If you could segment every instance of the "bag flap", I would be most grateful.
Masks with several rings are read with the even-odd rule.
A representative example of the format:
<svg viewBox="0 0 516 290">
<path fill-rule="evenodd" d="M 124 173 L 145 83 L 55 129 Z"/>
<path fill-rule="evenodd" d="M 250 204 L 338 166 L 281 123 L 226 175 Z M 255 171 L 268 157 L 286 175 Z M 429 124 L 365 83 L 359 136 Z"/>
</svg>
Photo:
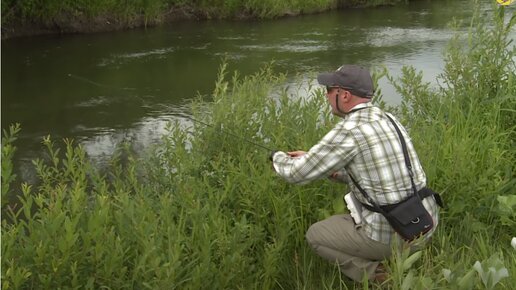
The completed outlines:
<svg viewBox="0 0 516 290">
<path fill-rule="evenodd" d="M 406 225 L 410 223 L 417 223 L 422 221 L 428 219 L 429 215 L 422 203 L 420 199 L 414 196 L 410 198 L 404 202 L 400 204 L 394 209 L 389 212 L 389 215 L 398 220 L 401 224 Z"/>
</svg>

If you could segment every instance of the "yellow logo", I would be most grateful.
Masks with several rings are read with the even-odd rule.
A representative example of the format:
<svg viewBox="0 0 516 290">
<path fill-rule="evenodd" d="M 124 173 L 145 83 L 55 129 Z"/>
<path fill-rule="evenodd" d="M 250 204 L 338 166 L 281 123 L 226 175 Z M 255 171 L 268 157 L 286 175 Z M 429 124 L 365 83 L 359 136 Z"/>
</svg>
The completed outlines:
<svg viewBox="0 0 516 290">
<path fill-rule="evenodd" d="M 516 0 L 496 0 L 497 3 L 503 6 L 506 6 L 511 4 L 516 1 Z"/>
</svg>

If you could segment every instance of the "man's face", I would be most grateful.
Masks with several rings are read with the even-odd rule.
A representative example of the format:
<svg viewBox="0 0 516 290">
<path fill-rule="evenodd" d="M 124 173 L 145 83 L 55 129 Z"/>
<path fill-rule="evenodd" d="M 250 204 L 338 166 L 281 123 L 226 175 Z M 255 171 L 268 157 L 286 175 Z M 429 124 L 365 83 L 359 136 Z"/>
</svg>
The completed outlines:
<svg viewBox="0 0 516 290">
<path fill-rule="evenodd" d="M 329 103 L 332 109 L 332 113 L 335 114 L 339 114 L 339 107 L 338 109 L 339 104 L 337 102 L 338 95 L 340 90 L 338 87 L 333 87 L 327 86 L 326 89 L 326 96 Z"/>
<path fill-rule="evenodd" d="M 352 96 L 351 92 L 346 89 L 338 87 L 326 87 L 326 96 L 332 108 L 332 112 L 334 115 L 343 116 L 351 109 L 351 103 L 350 103 Z"/>
</svg>

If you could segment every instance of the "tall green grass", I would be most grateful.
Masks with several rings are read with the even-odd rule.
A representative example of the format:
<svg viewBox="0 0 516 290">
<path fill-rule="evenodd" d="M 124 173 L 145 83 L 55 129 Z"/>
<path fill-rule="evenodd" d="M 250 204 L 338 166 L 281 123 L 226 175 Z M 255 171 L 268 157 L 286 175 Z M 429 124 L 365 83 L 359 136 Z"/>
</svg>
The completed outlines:
<svg viewBox="0 0 516 290">
<path fill-rule="evenodd" d="M 135 1 L 115 0 L 80 0 L 76 1 L 66 0 L 27 0 L 21 1 L 1 0 L 2 25 L 10 26 L 30 23 L 48 27 L 59 27 L 63 32 L 73 28 L 77 30 L 79 26 L 97 25 L 104 24 L 107 20 L 113 25 L 122 25 L 131 26 L 141 22 L 145 25 L 161 24 L 171 14 L 193 15 L 191 17 L 212 19 L 227 18 L 245 18 L 249 17 L 270 18 L 287 15 L 318 12 L 342 6 L 374 6 L 398 3 L 402 0 L 291 0 L 287 1 L 275 0 L 197 0 L 193 1 L 177 0 L 139 0 Z"/>
<path fill-rule="evenodd" d="M 252 76 L 229 74 L 223 65 L 210 103 L 198 98 L 192 105 L 192 117 L 212 124 L 208 127 L 195 122 L 185 129 L 183 123 L 171 123 L 161 143 L 147 156 L 138 157 L 131 152 L 130 144 L 120 148 L 106 171 L 100 171 L 91 165 L 83 148 L 69 140 L 56 144 L 48 137 L 43 141 L 48 157 L 33 162 L 41 181 L 33 185 L 23 184 L 16 202 L 2 203 L 2 289 L 11 289 L 367 289 L 369 283 L 354 284 L 341 276 L 337 268 L 315 256 L 304 241 L 304 233 L 311 223 L 342 210 L 343 186 L 322 180 L 305 186 L 290 185 L 276 177 L 267 158 L 269 152 L 221 132 L 227 131 L 272 148 L 285 149 L 307 149 L 321 138 L 337 120 L 331 116 L 322 91 L 309 89 L 309 94 L 282 87 L 286 76 L 274 74 L 268 65 Z M 488 26 L 481 18 L 474 18 L 468 39 L 454 39 L 446 52 L 446 67 L 441 78 L 442 87 L 437 90 L 422 82 L 422 73 L 406 67 L 402 77 L 394 81 L 403 99 L 402 105 L 394 110 L 408 127 L 427 173 L 431 187 L 443 193 L 447 205 L 431 246 L 411 256 L 402 251 L 387 262 L 391 274 L 390 289 L 511 289 L 516 283 L 516 250 L 510 247 L 516 209 L 507 200 L 514 198 L 514 164 L 515 74 L 514 51 L 509 45 L 508 33 L 515 23 L 514 16 L 506 24 L 503 9 L 499 9 Z M 12 153 L 17 129 L 15 125 L 2 139 L 2 199 L 12 191 Z"/>
<path fill-rule="evenodd" d="M 425 152 L 422 157 L 424 165 L 432 185 L 447 193 L 447 202 L 451 205 L 447 211 L 448 219 L 453 218 L 462 219 L 464 211 L 474 213 L 475 219 L 488 224 L 498 219 L 497 200 L 498 195 L 514 194 L 515 179 L 514 164 L 514 146 L 516 122 L 515 113 L 516 103 L 515 62 L 516 48 L 509 37 L 510 30 L 514 28 L 516 20 L 514 16 L 504 23 L 504 9 L 500 8 L 494 18 L 486 18 L 478 13 L 474 16 L 468 36 L 462 38 L 458 35 L 449 42 L 445 57 L 445 69 L 437 80 L 442 84 L 439 90 L 431 90 L 428 85 L 421 81 L 422 74 L 406 67 L 397 85 L 404 102 L 401 107 L 402 116 L 411 127 L 412 138 L 419 150 Z"/>
</svg>

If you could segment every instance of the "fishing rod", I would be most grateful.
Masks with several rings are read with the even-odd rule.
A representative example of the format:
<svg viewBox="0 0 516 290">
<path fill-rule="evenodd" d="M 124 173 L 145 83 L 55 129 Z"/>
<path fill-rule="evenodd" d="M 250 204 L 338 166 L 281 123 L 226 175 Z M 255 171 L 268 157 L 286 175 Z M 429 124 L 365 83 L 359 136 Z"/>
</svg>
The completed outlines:
<svg viewBox="0 0 516 290">
<path fill-rule="evenodd" d="M 241 140 L 258 147 L 270 151 L 268 152 L 274 151 L 274 150 L 268 147 L 245 138 L 232 132 L 218 128 L 217 128 L 211 124 L 196 119 L 184 113 L 178 112 L 175 113 L 175 115 L 185 118 L 192 121 L 203 125 L 214 129 L 222 133 L 230 136 L 235 137 Z M 172 109 L 168 106 L 163 104 L 158 104 L 168 109 Z"/>
</svg>

